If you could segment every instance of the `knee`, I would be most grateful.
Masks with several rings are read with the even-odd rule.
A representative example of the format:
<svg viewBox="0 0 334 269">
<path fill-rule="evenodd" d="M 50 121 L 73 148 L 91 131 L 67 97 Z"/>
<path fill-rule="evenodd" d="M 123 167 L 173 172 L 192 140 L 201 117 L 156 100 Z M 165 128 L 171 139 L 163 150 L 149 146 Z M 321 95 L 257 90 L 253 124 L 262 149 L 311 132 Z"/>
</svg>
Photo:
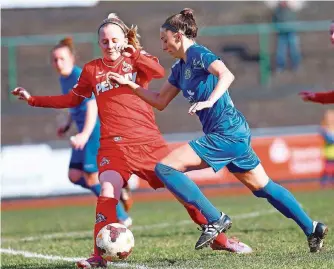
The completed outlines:
<svg viewBox="0 0 334 269">
<path fill-rule="evenodd" d="M 98 175 L 98 173 L 96 172 L 94 173 L 85 173 L 85 177 L 86 181 L 89 186 L 93 186 L 99 184 Z"/>
<path fill-rule="evenodd" d="M 83 173 L 81 171 L 77 170 L 70 169 L 68 175 L 69 180 L 73 183 L 75 183 L 80 180 L 80 179 L 83 175 Z"/>
<path fill-rule="evenodd" d="M 278 185 L 271 180 L 269 180 L 267 184 L 263 187 L 252 191 L 255 196 L 259 198 L 266 198 L 275 196 L 273 192 L 273 189 Z"/>
<path fill-rule="evenodd" d="M 255 190 L 251 192 L 258 198 L 267 198 L 267 193 L 263 190 L 265 189 L 258 189 L 260 190 Z"/>
<path fill-rule="evenodd" d="M 120 173 L 113 171 L 108 170 L 100 174 L 99 179 L 101 186 L 101 196 L 118 198 L 116 199 L 120 200 L 121 190 L 124 184 L 124 181 Z"/>
<path fill-rule="evenodd" d="M 161 162 L 157 163 L 154 170 L 156 175 L 162 180 L 163 180 L 165 184 L 166 179 L 167 181 L 172 178 L 171 175 L 176 172 L 182 172 L 175 168 L 165 164 Z"/>
<path fill-rule="evenodd" d="M 154 170 L 157 175 L 162 175 L 160 174 L 164 175 L 169 174 L 172 169 L 173 168 L 167 165 L 162 161 L 158 163 L 157 163 Z"/>
<path fill-rule="evenodd" d="M 187 166 L 185 165 L 183 160 L 175 157 L 176 156 L 167 156 L 167 157 L 161 160 L 160 160 L 158 164 L 160 164 L 166 166 L 170 168 L 178 171 L 183 172 L 187 170 Z"/>
</svg>

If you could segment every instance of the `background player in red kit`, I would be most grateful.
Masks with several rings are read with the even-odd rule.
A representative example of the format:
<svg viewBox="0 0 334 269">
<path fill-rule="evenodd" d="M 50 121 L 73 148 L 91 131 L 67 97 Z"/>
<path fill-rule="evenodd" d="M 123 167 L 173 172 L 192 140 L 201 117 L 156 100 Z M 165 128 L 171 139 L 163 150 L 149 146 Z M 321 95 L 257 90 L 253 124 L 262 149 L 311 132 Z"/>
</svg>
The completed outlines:
<svg viewBox="0 0 334 269">
<path fill-rule="evenodd" d="M 304 101 L 319 103 L 324 104 L 330 104 L 334 103 L 334 90 L 330 91 L 324 92 L 318 92 L 304 91 L 299 93 L 299 94 Z M 330 34 L 330 40 L 333 45 L 334 45 L 334 20 L 333 20 L 330 26 L 329 32 Z"/>
<path fill-rule="evenodd" d="M 169 149 L 156 124 L 152 107 L 137 97 L 129 87 L 117 84 L 109 79 L 108 72 L 118 73 L 134 81 L 143 87 L 147 87 L 150 80 L 164 77 L 164 70 L 155 57 L 146 54 L 141 48 L 138 40 L 136 27 L 128 28 L 115 14 L 111 14 L 102 23 L 98 30 L 100 47 L 104 58 L 95 59 L 84 66 L 78 82 L 68 94 L 59 96 L 32 96 L 23 88 L 16 88 L 13 92 L 19 99 L 26 100 L 31 106 L 60 108 L 64 108 L 76 106 L 94 93 L 98 107 L 98 112 L 101 124 L 101 131 L 100 146 L 98 154 L 99 178 L 101 185 L 101 193 L 97 203 L 96 212 L 96 222 L 94 230 L 94 239 L 101 228 L 107 224 L 117 222 L 116 211 L 115 209 L 121 194 L 121 190 L 131 174 L 135 174 L 147 180 L 154 189 L 164 187 L 160 180 L 155 176 L 154 169 L 157 162 L 169 153 Z M 215 248 L 236 252 L 251 252 L 249 246 L 237 241 L 230 240 L 222 233 L 216 240 L 219 247 Z M 106 263 L 99 255 L 99 251 L 95 245 L 93 257 L 77 263 L 78 268 L 106 267 Z M 194 206 L 184 205 L 194 222 L 200 225 L 208 223 L 205 218 Z"/>
</svg>

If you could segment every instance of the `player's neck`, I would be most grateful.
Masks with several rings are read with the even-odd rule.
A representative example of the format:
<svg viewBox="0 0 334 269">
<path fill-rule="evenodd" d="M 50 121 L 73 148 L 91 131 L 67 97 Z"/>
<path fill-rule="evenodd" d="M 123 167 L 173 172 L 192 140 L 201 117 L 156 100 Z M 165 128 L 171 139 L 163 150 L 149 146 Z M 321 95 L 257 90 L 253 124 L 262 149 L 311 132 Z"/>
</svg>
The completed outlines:
<svg viewBox="0 0 334 269">
<path fill-rule="evenodd" d="M 123 59 L 122 55 L 121 55 L 116 59 L 112 59 L 105 57 L 103 57 L 103 62 L 107 64 L 111 64 L 111 65 L 116 63 L 120 61 L 122 59 Z"/>
<path fill-rule="evenodd" d="M 65 78 L 69 77 L 72 73 L 74 68 L 74 66 L 71 66 L 73 67 L 66 69 L 68 70 L 62 70 L 64 71 L 60 73 L 61 76 Z"/>
<path fill-rule="evenodd" d="M 190 47 L 195 44 L 195 41 L 191 39 L 185 38 L 184 40 L 183 38 L 182 45 L 182 54 L 181 58 L 186 62 L 187 58 L 187 53 L 186 53 L 189 48 Z"/>
</svg>

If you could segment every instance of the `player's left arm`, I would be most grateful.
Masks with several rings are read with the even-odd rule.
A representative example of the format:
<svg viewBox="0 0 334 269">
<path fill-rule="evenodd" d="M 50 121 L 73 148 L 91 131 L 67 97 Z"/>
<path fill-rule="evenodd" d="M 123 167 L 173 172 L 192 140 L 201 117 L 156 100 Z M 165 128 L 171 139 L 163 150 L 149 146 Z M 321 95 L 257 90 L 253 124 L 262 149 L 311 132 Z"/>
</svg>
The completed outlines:
<svg viewBox="0 0 334 269">
<path fill-rule="evenodd" d="M 216 60 L 212 63 L 211 63 L 208 69 L 209 72 L 219 78 L 216 86 L 212 93 L 209 97 L 208 100 L 212 105 L 213 106 L 216 102 L 228 89 L 234 80 L 235 78 L 233 74 L 232 73 L 221 60 Z"/>
<path fill-rule="evenodd" d="M 134 59 L 136 68 L 140 70 L 145 73 L 149 80 L 153 78 L 159 79 L 164 77 L 165 75 L 165 71 L 163 67 L 159 64 L 159 62 L 158 58 L 148 54 L 146 52 L 137 50 L 132 54 L 132 58 Z"/>
<path fill-rule="evenodd" d="M 223 95 L 228 89 L 234 80 L 235 78 L 233 74 L 232 73 L 221 60 L 217 59 L 212 62 L 209 66 L 207 70 L 212 74 L 218 78 L 218 81 L 213 91 L 209 97 L 207 101 L 199 102 L 192 105 L 189 110 L 189 114 L 193 115 L 194 114 L 198 111 L 199 111 L 206 108 L 210 108 L 216 103 L 218 99 L 222 97 Z"/>
</svg>

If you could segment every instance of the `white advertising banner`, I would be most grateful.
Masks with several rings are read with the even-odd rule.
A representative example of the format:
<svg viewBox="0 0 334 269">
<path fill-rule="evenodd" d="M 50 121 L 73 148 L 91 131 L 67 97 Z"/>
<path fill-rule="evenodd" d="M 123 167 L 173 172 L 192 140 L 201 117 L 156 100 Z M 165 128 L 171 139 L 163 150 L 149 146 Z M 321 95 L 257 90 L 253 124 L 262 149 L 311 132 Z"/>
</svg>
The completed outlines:
<svg viewBox="0 0 334 269">
<path fill-rule="evenodd" d="M 6 146 L 2 148 L 1 161 L 1 199 L 13 197 L 17 198 L 30 196 L 34 197 L 54 195 L 88 193 L 91 192 L 71 183 L 68 178 L 68 167 L 71 154 L 71 149 L 58 149 L 54 150 L 48 145 L 43 144 L 39 145 Z"/>
<path fill-rule="evenodd" d="M 87 7 L 96 5 L 99 1 L 100 0 L 86 0 L 82 1 L 76 0 L 78 1 L 68 0 L 28 0 L 30 1 L 24 0 L 1 0 L 0 3 L 1 8 L 4 9 L 26 8 L 45 8 L 72 7 L 76 6 L 83 7 Z"/>
</svg>

